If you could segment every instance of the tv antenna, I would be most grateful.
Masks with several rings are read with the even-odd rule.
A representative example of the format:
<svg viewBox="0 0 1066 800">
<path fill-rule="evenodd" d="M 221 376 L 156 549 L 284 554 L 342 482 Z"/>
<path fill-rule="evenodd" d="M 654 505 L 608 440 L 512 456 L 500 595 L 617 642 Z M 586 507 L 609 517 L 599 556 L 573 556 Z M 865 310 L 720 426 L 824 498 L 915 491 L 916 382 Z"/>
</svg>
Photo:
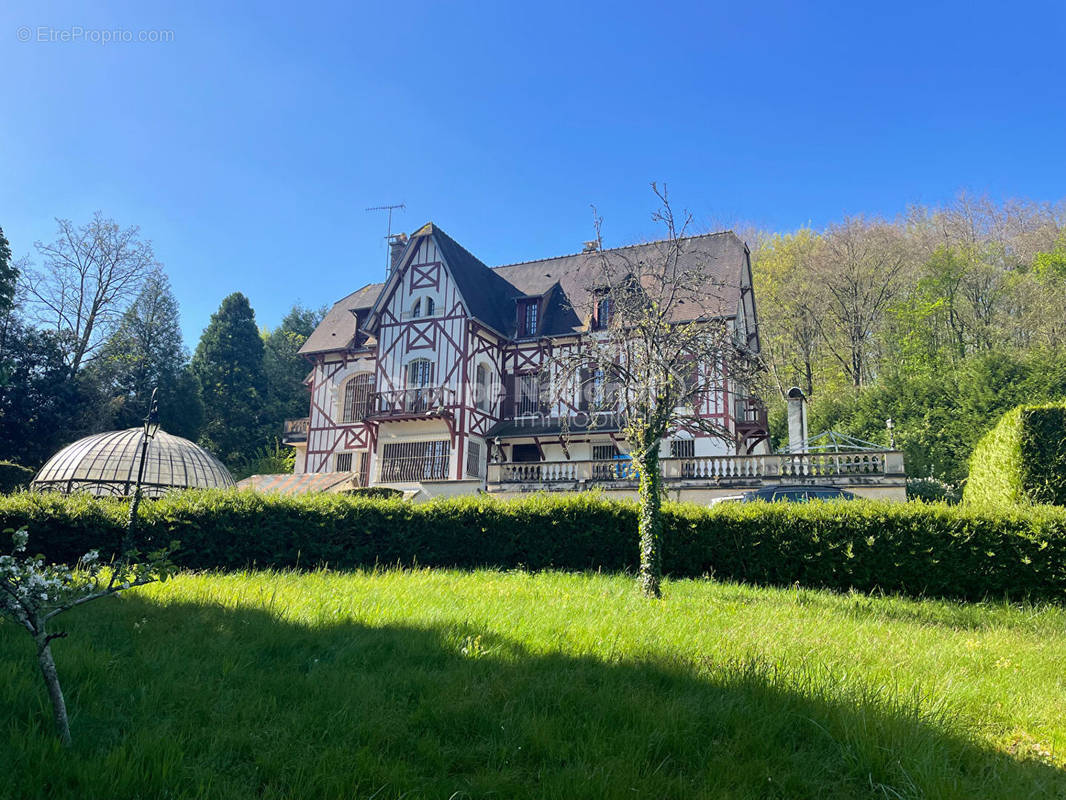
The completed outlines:
<svg viewBox="0 0 1066 800">
<path fill-rule="evenodd" d="M 391 251 L 389 246 L 392 236 L 391 230 L 392 214 L 395 209 L 405 210 L 405 203 L 399 204 L 385 205 L 364 209 L 368 212 L 380 210 L 387 212 L 387 232 L 385 237 L 387 246 L 385 251 L 386 257 L 386 277 L 389 273 L 391 264 Z"/>
</svg>

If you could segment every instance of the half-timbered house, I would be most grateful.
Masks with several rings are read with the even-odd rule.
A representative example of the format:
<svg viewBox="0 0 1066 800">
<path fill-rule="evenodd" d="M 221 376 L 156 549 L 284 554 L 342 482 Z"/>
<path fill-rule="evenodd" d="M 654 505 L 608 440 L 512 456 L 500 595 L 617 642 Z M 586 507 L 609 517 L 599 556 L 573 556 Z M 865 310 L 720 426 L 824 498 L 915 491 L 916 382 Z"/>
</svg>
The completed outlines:
<svg viewBox="0 0 1066 800">
<path fill-rule="evenodd" d="M 350 473 L 354 485 L 385 485 L 435 495 L 485 491 L 507 494 L 534 489 L 575 490 L 597 485 L 626 492 L 635 485 L 615 416 L 600 417 L 585 388 L 554 382 L 544 366 L 559 349 L 576 348 L 605 321 L 606 308 L 584 317 L 593 256 L 639 258 L 653 243 L 593 253 L 587 252 L 490 268 L 431 222 L 408 237 L 394 238 L 388 280 L 364 287 L 336 303 L 300 350 L 310 363 L 310 416 L 287 422 L 284 441 L 297 449 L 296 473 Z M 744 387 L 721 381 L 721 390 L 709 394 L 697 412 L 714 420 L 729 438 L 679 431 L 662 444 L 666 483 L 690 492 L 720 494 L 745 481 L 756 484 L 769 456 L 765 409 Z M 726 321 L 754 355 L 759 351 L 758 329 L 748 247 L 733 232 L 690 237 L 684 244 L 687 255 L 711 266 L 719 291 L 704 312 Z"/>
</svg>

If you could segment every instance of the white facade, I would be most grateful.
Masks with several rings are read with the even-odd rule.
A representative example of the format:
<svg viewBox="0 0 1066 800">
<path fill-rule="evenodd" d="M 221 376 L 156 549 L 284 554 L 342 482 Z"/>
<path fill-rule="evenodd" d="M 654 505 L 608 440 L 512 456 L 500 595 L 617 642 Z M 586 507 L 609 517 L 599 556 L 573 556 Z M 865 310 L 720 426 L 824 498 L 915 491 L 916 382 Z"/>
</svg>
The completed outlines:
<svg viewBox="0 0 1066 800">
<path fill-rule="evenodd" d="M 520 317 L 511 330 L 503 330 L 532 303 L 535 326 L 558 304 L 559 284 L 539 293 L 517 285 L 519 269 L 491 271 L 431 224 L 412 236 L 385 285 L 359 291 L 347 309 L 338 304 L 302 350 L 314 365 L 308 379 L 311 394 L 309 418 L 287 431 L 286 442 L 297 449 L 296 472 L 353 472 L 362 485 L 404 486 L 452 481 L 469 489 L 487 486 L 491 464 L 548 464 L 599 463 L 590 473 L 617 477 L 609 451 L 626 452 L 618 432 L 572 423 L 564 435 L 552 421 L 567 416 L 573 421 L 585 413 L 578 387 L 552 386 L 550 406 L 536 408 L 536 420 L 516 397 L 553 352 L 579 346 L 584 332 L 571 328 L 525 334 Z M 663 444 L 662 457 L 691 458 L 735 455 L 736 446 L 719 438 L 681 432 Z M 738 432 L 734 411 L 736 399 L 726 388 L 706 398 L 699 412 L 723 429 Z M 745 262 L 738 265 L 737 329 L 756 331 L 746 247 L 740 250 Z M 559 270 L 558 259 L 545 262 L 544 278 Z M 691 440 L 691 444 L 673 444 L 673 440 Z M 519 264 L 526 274 L 536 271 Z"/>
</svg>

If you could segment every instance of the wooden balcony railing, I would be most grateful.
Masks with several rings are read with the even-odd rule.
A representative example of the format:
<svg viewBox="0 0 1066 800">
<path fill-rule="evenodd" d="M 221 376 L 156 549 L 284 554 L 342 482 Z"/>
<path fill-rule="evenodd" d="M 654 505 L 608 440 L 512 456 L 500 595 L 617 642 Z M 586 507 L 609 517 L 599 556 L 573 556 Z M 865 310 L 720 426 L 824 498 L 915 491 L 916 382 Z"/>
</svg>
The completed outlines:
<svg viewBox="0 0 1066 800">
<path fill-rule="evenodd" d="M 734 406 L 734 420 L 738 430 L 753 429 L 768 430 L 768 415 L 766 407 L 759 398 L 751 397 L 736 399 Z"/>
<path fill-rule="evenodd" d="M 439 386 L 403 389 L 372 393 L 372 405 L 371 416 L 377 417 L 408 416 L 412 415 L 431 414 L 455 404 L 455 391 L 449 387 Z"/>
<path fill-rule="evenodd" d="M 903 459 L 900 451 L 873 451 L 869 452 L 719 456 L 661 459 L 662 475 L 665 481 L 705 481 L 716 484 L 741 481 L 756 482 L 762 479 L 806 481 L 842 477 L 863 478 L 903 474 Z M 638 477 L 635 464 L 627 459 L 613 459 L 605 461 L 584 460 L 580 461 L 509 463 L 489 464 L 489 483 L 536 483 L 577 482 L 636 483 Z"/>
<path fill-rule="evenodd" d="M 309 417 L 295 419 L 288 419 L 283 422 L 282 442 L 285 444 L 290 444 L 302 442 L 306 442 L 309 430 Z"/>
</svg>

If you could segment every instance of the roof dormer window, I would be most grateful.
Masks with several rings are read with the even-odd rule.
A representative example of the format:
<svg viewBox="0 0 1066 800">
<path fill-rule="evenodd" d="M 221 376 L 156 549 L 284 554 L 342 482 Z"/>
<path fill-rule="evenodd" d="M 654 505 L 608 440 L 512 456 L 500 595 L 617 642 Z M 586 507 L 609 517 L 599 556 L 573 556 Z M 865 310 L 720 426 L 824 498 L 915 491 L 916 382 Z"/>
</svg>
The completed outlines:
<svg viewBox="0 0 1066 800">
<path fill-rule="evenodd" d="M 519 300 L 517 305 L 518 311 L 518 316 L 517 335 L 520 337 L 531 337 L 537 335 L 538 319 L 538 309 L 539 299 L 527 299 L 523 300 Z"/>
<path fill-rule="evenodd" d="M 608 293 L 599 298 L 596 304 L 596 313 L 591 327 L 595 330 L 604 330 L 609 326 L 613 308 L 612 298 Z"/>
</svg>

